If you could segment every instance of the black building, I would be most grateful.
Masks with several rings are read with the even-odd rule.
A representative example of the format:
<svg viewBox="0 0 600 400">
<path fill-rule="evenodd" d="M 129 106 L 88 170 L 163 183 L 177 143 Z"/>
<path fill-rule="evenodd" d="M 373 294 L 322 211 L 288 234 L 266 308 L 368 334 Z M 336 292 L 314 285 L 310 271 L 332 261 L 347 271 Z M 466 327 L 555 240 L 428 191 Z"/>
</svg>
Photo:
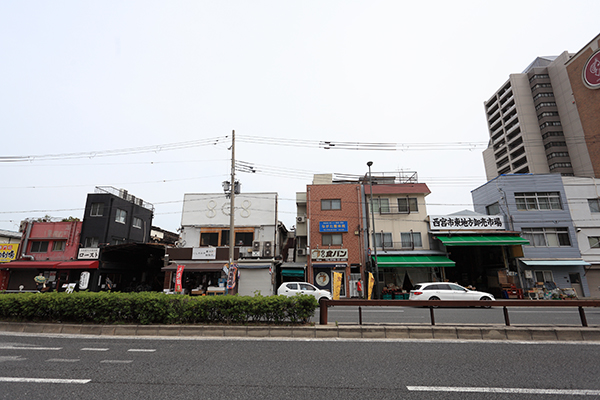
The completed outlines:
<svg viewBox="0 0 600 400">
<path fill-rule="evenodd" d="M 96 187 L 95 193 L 88 193 L 84 214 L 81 236 L 81 247 L 88 248 L 100 247 L 102 245 L 116 245 L 128 243 L 145 243 L 149 242 L 154 209 L 153 205 L 131 195 L 126 190 L 109 187 Z"/>
</svg>

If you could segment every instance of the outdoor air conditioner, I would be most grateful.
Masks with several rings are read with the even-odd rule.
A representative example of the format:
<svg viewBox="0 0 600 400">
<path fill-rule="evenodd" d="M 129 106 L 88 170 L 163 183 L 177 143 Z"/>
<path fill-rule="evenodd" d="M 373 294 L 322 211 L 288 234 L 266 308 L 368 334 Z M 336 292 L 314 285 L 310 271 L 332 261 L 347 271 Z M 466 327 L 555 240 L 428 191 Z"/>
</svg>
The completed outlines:
<svg viewBox="0 0 600 400">
<path fill-rule="evenodd" d="M 306 221 L 306 216 L 297 216 L 296 219 L 297 223 L 305 223 Z"/>
<path fill-rule="evenodd" d="M 273 256 L 272 247 L 272 243 L 270 242 L 264 242 L 263 247 L 263 256 L 266 257 L 271 257 Z"/>
<path fill-rule="evenodd" d="M 297 255 L 300 256 L 305 256 L 306 254 L 306 249 L 304 248 L 298 248 L 297 251 Z"/>
<path fill-rule="evenodd" d="M 252 250 L 255 251 L 260 251 L 260 241 L 253 241 Z"/>
</svg>

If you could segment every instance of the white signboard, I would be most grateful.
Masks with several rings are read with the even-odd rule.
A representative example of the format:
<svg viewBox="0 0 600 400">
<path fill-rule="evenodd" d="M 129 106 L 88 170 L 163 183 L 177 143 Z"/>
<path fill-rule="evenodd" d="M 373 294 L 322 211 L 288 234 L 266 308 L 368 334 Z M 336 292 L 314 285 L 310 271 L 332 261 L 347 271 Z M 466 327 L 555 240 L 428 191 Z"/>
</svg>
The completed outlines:
<svg viewBox="0 0 600 400">
<path fill-rule="evenodd" d="M 314 261 L 348 261 L 348 249 L 311 249 L 311 259 Z"/>
<path fill-rule="evenodd" d="M 447 215 L 441 216 L 438 215 L 434 216 L 430 216 L 430 230 L 437 230 L 505 230 L 504 221 L 502 216 L 494 215 Z"/>
<path fill-rule="evenodd" d="M 199 247 L 197 248 L 193 248 L 192 251 L 192 259 L 195 260 L 215 260 L 216 258 L 216 248 L 214 247 Z"/>
<path fill-rule="evenodd" d="M 87 271 L 83 271 L 80 275 L 79 288 L 82 290 L 84 290 L 88 288 L 89 281 L 90 277 L 90 273 Z"/>
<path fill-rule="evenodd" d="M 99 257 L 99 248 L 80 248 L 78 252 L 78 259 L 98 259 Z"/>
</svg>

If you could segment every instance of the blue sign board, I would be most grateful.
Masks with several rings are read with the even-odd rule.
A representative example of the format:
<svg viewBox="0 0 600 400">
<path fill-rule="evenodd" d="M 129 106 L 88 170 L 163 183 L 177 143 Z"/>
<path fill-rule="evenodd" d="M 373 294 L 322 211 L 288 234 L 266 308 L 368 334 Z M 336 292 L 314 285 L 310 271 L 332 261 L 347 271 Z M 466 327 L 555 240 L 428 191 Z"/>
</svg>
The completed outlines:
<svg viewBox="0 0 600 400">
<path fill-rule="evenodd" d="M 319 224 L 319 231 L 322 232 L 348 232 L 348 225 L 347 221 L 320 221 Z"/>
</svg>

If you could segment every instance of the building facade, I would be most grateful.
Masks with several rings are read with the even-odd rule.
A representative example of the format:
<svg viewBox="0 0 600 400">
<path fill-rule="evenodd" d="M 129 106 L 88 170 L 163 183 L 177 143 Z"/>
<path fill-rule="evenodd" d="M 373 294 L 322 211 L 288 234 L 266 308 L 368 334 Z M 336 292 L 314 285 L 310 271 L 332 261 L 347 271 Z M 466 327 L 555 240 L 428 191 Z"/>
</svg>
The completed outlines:
<svg viewBox="0 0 600 400">
<path fill-rule="evenodd" d="M 307 185 L 306 200 L 307 263 L 307 277 L 309 281 L 319 288 L 333 292 L 333 272 L 342 273 L 342 282 L 340 292 L 340 298 L 352 297 L 351 289 L 355 291 L 357 281 L 364 271 L 365 249 L 363 241 L 364 235 L 363 231 L 365 214 L 363 204 L 364 191 L 362 185 L 357 182 L 334 182 L 331 174 L 314 175 L 313 184 Z M 297 239 L 302 243 L 302 239 Z"/>
<path fill-rule="evenodd" d="M 237 270 L 233 281 L 229 281 L 229 288 L 225 288 L 225 281 L 229 278 L 230 212 L 230 199 L 222 193 L 206 193 L 202 194 L 185 194 L 184 199 L 180 237 L 176 248 L 168 249 L 169 260 L 171 264 L 162 269 L 166 272 L 164 285 L 166 290 L 174 289 L 177 266 L 183 266 L 184 280 L 188 282 L 190 294 L 217 293 L 237 293 L 241 295 L 267 295 L 274 294 L 279 280 L 282 248 L 287 239 L 284 234 L 285 230 L 277 217 L 278 197 L 276 193 L 245 193 L 235 195 L 234 234 L 234 265 Z"/>
<path fill-rule="evenodd" d="M 593 56 L 598 58 L 593 60 L 600 63 L 600 54 L 596 54 L 600 39 L 599 35 L 575 55 L 564 51 L 558 56 L 538 57 L 520 74 L 511 74 L 506 82 L 484 103 L 490 141 L 488 147 L 483 154 L 487 180 L 503 174 L 526 173 L 540 174 L 555 173 L 567 176 L 595 177 L 600 171 L 600 146 L 594 138 L 599 134 L 599 118 L 596 111 L 600 106 L 600 91 L 596 90 L 600 85 L 587 85 L 582 77 L 586 66 L 597 71 L 594 63 L 588 63 Z"/>
<path fill-rule="evenodd" d="M 472 195 L 475 211 L 482 214 L 502 216 L 509 230 L 518 232 L 530 243 L 522 246 L 523 255 L 514 258 L 514 264 L 508 268 L 515 272 L 516 284 L 523 289 L 533 288 L 537 282 L 553 282 L 560 288 L 574 288 L 579 297 L 590 297 L 585 268 L 591 265 L 582 258 L 578 238 L 578 233 L 571 214 L 570 205 L 561 176 L 557 174 L 515 174 L 500 176 L 472 191 Z"/>
</svg>

